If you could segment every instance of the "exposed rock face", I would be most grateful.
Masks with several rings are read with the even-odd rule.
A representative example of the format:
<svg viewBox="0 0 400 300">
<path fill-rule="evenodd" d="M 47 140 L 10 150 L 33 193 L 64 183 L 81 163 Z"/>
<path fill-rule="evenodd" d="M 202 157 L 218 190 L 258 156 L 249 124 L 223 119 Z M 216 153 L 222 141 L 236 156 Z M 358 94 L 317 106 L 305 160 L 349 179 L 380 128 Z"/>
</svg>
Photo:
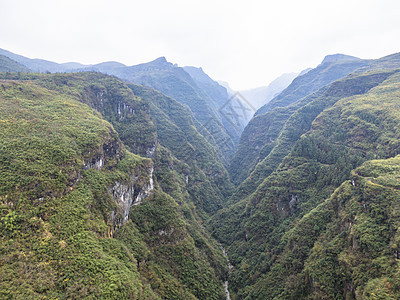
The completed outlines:
<svg viewBox="0 0 400 300">
<path fill-rule="evenodd" d="M 142 199 L 143 200 L 149 196 L 151 192 L 154 188 L 154 182 L 152 177 L 154 169 L 153 165 L 148 171 L 148 176 L 149 180 L 148 183 L 141 187 L 141 188 L 133 203 L 133 205 L 137 205 L 142 203 Z"/>
<path fill-rule="evenodd" d="M 131 179 L 129 183 L 124 183 L 116 181 L 114 185 L 110 187 L 109 191 L 118 205 L 117 212 L 112 211 L 111 217 L 113 221 L 115 229 L 118 229 L 128 220 L 129 216 L 129 212 L 132 205 L 137 205 L 141 204 L 143 200 L 149 196 L 154 188 L 154 182 L 152 177 L 154 169 L 153 164 L 145 170 L 140 169 L 136 170 L 136 174 L 131 175 Z M 143 177 L 147 177 L 144 183 L 143 181 Z M 143 174 L 144 171 L 147 174 Z"/>
<path fill-rule="evenodd" d="M 156 147 L 156 146 L 155 142 L 153 146 L 146 149 L 146 157 L 151 158 L 153 157 Z"/>
<path fill-rule="evenodd" d="M 121 143 L 117 137 L 114 134 L 111 129 L 109 133 L 114 135 L 110 137 L 104 142 L 104 144 L 94 151 L 90 151 L 86 154 L 87 158 L 85 158 L 83 169 L 85 170 L 92 169 L 101 170 L 107 162 L 114 160 L 119 161 L 124 155 L 124 151 Z"/>
<path fill-rule="evenodd" d="M 96 157 L 89 161 L 84 163 L 84 167 L 83 168 L 84 170 L 93 169 L 100 170 L 104 165 L 104 156 L 102 155 L 98 155 L 100 156 Z"/>
<path fill-rule="evenodd" d="M 149 196 L 154 187 L 153 174 L 154 168 L 152 162 L 141 162 L 136 166 L 130 175 L 130 180 L 126 181 L 115 181 L 113 185 L 109 187 L 109 192 L 117 204 L 117 209 L 111 212 L 111 218 L 114 230 L 118 230 L 128 219 L 131 206 L 140 204 L 143 200 Z M 83 169 L 87 170 L 91 169 L 100 170 L 105 166 L 108 168 L 114 168 L 116 163 L 122 159 L 125 155 L 123 147 L 120 141 L 115 137 L 111 137 L 104 142 L 104 144 L 94 151 L 88 152 L 85 159 Z M 155 144 L 153 148 L 153 152 L 155 148 Z"/>
</svg>

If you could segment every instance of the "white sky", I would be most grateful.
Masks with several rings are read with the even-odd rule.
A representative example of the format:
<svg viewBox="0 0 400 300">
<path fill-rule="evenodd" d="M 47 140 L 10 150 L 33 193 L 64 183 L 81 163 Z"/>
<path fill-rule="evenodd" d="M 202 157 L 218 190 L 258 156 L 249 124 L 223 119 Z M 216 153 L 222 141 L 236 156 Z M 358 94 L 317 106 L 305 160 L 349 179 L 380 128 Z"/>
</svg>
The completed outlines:
<svg viewBox="0 0 400 300">
<path fill-rule="evenodd" d="M 326 54 L 342 53 L 365 58 L 377 58 L 400 51 L 400 0 L 284 0 L 264 1 L 252 0 L 232 1 L 204 0 L 200 1 L 184 0 L 67 0 L 0 0 L 0 48 L 32 58 L 40 58 L 60 62 L 74 61 L 89 64 L 113 60 L 129 65 L 150 61 L 164 55 L 168 60 L 181 66 L 189 65 L 202 67 L 213 79 L 227 81 L 235 89 L 242 89 L 265 85 L 281 74 L 287 72 L 293 72 L 318 65 Z"/>
</svg>

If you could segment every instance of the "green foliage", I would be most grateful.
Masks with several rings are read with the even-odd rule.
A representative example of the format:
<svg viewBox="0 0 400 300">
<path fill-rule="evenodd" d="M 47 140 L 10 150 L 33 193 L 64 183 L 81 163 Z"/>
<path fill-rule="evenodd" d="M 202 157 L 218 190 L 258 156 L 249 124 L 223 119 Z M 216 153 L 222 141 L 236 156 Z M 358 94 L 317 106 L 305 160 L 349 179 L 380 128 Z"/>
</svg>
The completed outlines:
<svg viewBox="0 0 400 300">
<path fill-rule="evenodd" d="M 2 259 L 0 263 L 0 298 L 30 299 L 54 298 L 123 299 L 220 299 L 224 296 L 221 279 L 225 273 L 225 262 L 218 246 L 201 226 L 201 220 L 186 190 L 184 174 L 189 173 L 189 166 L 174 157 L 169 150 L 159 145 L 154 158 L 156 187 L 152 195 L 143 200 L 143 204 L 131 208 L 130 219 L 124 224 L 119 224 L 119 207 L 110 190 L 117 183 L 128 186 L 133 180 L 136 193 L 148 185 L 152 161 L 126 151 L 112 125 L 103 119 L 99 112 L 115 126 L 131 150 L 144 154 L 156 144 L 157 131 L 149 116 L 149 104 L 136 96 L 120 80 L 100 74 L 4 74 L 14 79 L 2 81 L 0 89 L 0 251 Z M 163 169 L 163 162 L 171 162 L 177 170 Z M 175 198 L 163 192 L 163 188 Z"/>
<path fill-rule="evenodd" d="M 127 172 L 143 159 L 136 158 L 135 165 L 129 153 L 118 171 L 115 167 L 115 156 L 104 154 L 104 171 L 90 170 L 85 172 L 81 170 L 85 163 L 100 155 L 110 146 L 115 147 L 114 154 L 118 153 L 120 160 L 125 154 L 111 125 L 103 120 L 88 107 L 69 96 L 54 93 L 31 82 L 2 82 L 0 101 L 1 121 L 1 163 L 0 176 L 1 184 L 0 199 L 2 203 L 1 215 L 0 250 L 3 258 L 0 266 L 1 288 L 1 297 L 22 299 L 31 298 L 139 298 L 143 291 L 141 277 L 136 268 L 136 261 L 128 248 L 117 240 L 108 238 L 108 233 L 112 225 L 107 215 L 115 205 L 110 196 L 104 198 L 108 185 L 115 180 L 125 176 L 122 172 Z"/>
<path fill-rule="evenodd" d="M 390 163 L 386 166 L 374 163 L 373 172 L 377 172 L 379 179 L 367 179 L 368 186 L 362 185 L 355 178 L 353 184 L 349 181 L 352 171 L 366 161 L 376 158 L 389 158 L 397 153 L 400 132 L 398 125 L 400 121 L 397 107 L 400 78 L 397 71 L 382 71 L 351 76 L 333 84 L 310 102 L 296 111 L 288 120 L 280 134 L 277 144 L 269 155 L 281 153 L 265 165 L 271 169 L 268 177 L 259 176 L 263 181 L 251 195 L 217 214 L 211 222 L 213 233 L 225 243 L 235 269 L 230 278 L 233 293 L 244 299 L 296 299 L 309 297 L 313 299 L 352 299 L 362 294 L 369 280 L 392 274 L 389 278 L 393 288 L 388 294 L 395 293 L 394 283 L 397 279 L 395 272 L 393 254 L 386 254 L 389 245 L 398 245 L 391 241 L 397 222 L 397 216 L 389 214 L 391 205 L 397 205 L 397 191 L 391 188 L 398 184 L 395 162 Z M 365 176 L 362 172 L 370 163 L 366 163 L 363 168 L 357 169 L 354 174 Z M 239 187 L 239 195 L 247 195 L 241 189 L 251 177 Z M 346 206 L 354 210 L 345 216 Z M 361 190 L 355 192 L 354 185 Z M 353 253 L 347 254 L 354 246 Z"/>
<path fill-rule="evenodd" d="M 213 146 L 217 152 L 221 161 L 227 164 L 235 148 L 235 142 L 225 127 L 222 119 L 217 110 L 220 106 L 216 107 L 213 101 L 202 88 L 197 85 L 190 75 L 181 68 L 173 65 L 165 60 L 166 59 L 162 57 L 148 63 L 130 67 L 120 70 L 107 70 L 107 73 L 115 75 L 129 82 L 142 85 L 153 88 L 174 99 L 180 103 L 188 107 L 193 114 L 196 121 L 195 126 L 207 139 Z"/>
<path fill-rule="evenodd" d="M 168 185 L 173 184 L 177 177 L 183 179 L 181 184 L 185 186 L 192 200 L 200 211 L 210 214 L 214 213 L 224 205 L 225 200 L 230 194 L 232 189 L 227 172 L 219 159 L 215 150 L 196 129 L 196 122 L 188 109 L 172 99 L 154 90 L 140 86 L 134 85 L 129 85 L 136 95 L 140 96 L 149 106 L 151 116 L 157 131 L 158 142 L 172 154 L 175 158 L 170 157 L 167 161 L 169 154 L 161 155 L 156 153 L 155 160 L 158 161 L 156 170 L 159 174 L 158 179 L 164 190 L 168 190 Z M 167 179 L 171 169 L 177 174 Z M 156 148 L 164 153 L 166 151 Z M 188 182 L 185 183 L 185 175 Z M 169 180 L 168 184 L 164 181 Z"/>
<path fill-rule="evenodd" d="M 266 178 L 276 169 L 295 144 L 303 134 L 310 130 L 313 120 L 324 110 L 333 105 L 339 100 L 345 97 L 364 93 L 380 83 L 393 73 L 393 71 L 382 71 L 349 76 L 341 80 L 336 81 L 329 86 L 323 88 L 286 108 L 276 108 L 272 111 L 268 113 L 260 115 L 252 119 L 242 135 L 242 141 L 229 169 L 233 177 L 238 171 L 241 177 L 246 174 L 243 170 L 250 170 L 248 177 L 239 187 L 231 201 L 238 201 L 255 190 L 262 182 Z M 316 150 L 310 148 L 309 151 Z"/>
</svg>

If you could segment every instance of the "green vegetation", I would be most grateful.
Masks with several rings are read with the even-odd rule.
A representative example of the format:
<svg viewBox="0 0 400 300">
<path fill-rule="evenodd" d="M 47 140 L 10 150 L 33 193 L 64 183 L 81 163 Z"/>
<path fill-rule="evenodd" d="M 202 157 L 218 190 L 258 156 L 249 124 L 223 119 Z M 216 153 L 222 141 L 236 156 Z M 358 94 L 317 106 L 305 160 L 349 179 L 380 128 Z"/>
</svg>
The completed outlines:
<svg viewBox="0 0 400 300">
<path fill-rule="evenodd" d="M 327 263 L 328 255 L 344 251 L 344 242 L 328 237 L 326 243 L 332 251 L 318 245 L 318 236 L 331 229 L 329 223 L 333 212 L 320 210 L 339 193 L 335 189 L 345 182 L 344 187 L 353 185 L 348 181 L 352 170 L 366 161 L 377 158 L 388 158 L 397 154 L 400 136 L 398 107 L 400 82 L 399 72 L 393 71 L 383 71 L 352 76 L 330 86 L 325 92 L 325 97 L 318 97 L 300 109 L 288 119 L 285 127 L 293 126 L 290 131 L 282 130 L 279 139 L 294 138 L 291 144 L 285 144 L 290 150 L 277 168 L 268 176 L 251 196 L 218 213 L 212 222 L 214 234 L 227 245 L 230 258 L 236 269 L 231 276 L 231 285 L 236 297 L 240 299 L 295 299 L 311 297 L 312 299 L 349 297 L 366 293 L 363 289 L 385 290 L 384 273 L 376 272 L 376 276 L 364 275 L 368 280 L 361 284 L 355 281 L 357 277 L 350 272 L 346 280 L 341 281 L 337 274 L 342 274 L 343 270 L 337 269 L 334 274 L 330 269 L 315 274 Z M 383 222 L 384 218 L 378 217 L 376 212 L 371 212 L 373 219 L 362 221 L 364 225 L 358 234 L 361 243 L 376 243 L 367 247 L 380 253 L 389 242 L 388 233 L 383 234 L 387 227 Z M 313 255 L 319 255 L 323 261 L 321 266 L 316 267 Z M 321 286 L 314 285 L 320 280 L 321 274 L 333 274 L 325 279 Z M 396 173 L 389 175 L 383 169 L 382 178 L 391 177 L 395 185 Z M 388 238 L 384 240 L 367 236 L 372 234 Z M 367 287 L 362 286 L 369 280 L 375 279 Z M 326 97 L 331 89 L 331 94 L 339 97 Z M 395 196 L 392 196 L 393 205 L 397 205 Z M 343 226 L 337 222 L 332 222 L 333 226 Z M 327 267 L 335 265 L 335 262 L 330 262 Z M 367 191 L 361 190 L 360 195 Z M 331 290 L 325 287 L 329 284 Z"/>
<path fill-rule="evenodd" d="M 196 126 L 197 121 L 193 117 L 191 113 L 187 108 L 176 101 L 152 89 L 130 84 L 129 86 L 135 94 L 139 96 L 148 103 L 151 117 L 155 125 L 157 131 L 158 141 L 161 145 L 170 150 L 179 162 L 173 162 L 169 164 L 172 170 L 176 164 L 181 178 L 187 177 L 187 181 L 184 185 L 193 201 L 200 212 L 203 211 L 210 214 L 214 213 L 224 205 L 225 199 L 229 197 L 232 189 L 227 172 L 220 161 L 218 157 L 217 153 L 210 143 L 197 131 Z"/>
<path fill-rule="evenodd" d="M 309 130 L 313 121 L 317 115 L 327 108 L 333 105 L 341 98 L 364 93 L 380 83 L 393 73 L 393 71 L 379 71 L 375 72 L 358 74 L 348 76 L 325 87 L 286 108 L 277 108 L 268 113 L 257 116 L 251 121 L 242 136 L 242 141 L 236 154 L 232 161 L 230 169 L 233 178 L 245 179 L 238 188 L 233 198 L 234 201 L 242 199 L 256 189 L 262 182 L 267 177 L 279 166 L 285 156 L 288 155 L 294 144 L 302 135 Z M 247 174 L 242 170 L 248 170 L 249 174 L 248 177 L 243 177 Z M 245 168 L 246 165 L 252 167 L 249 169 Z"/>
<path fill-rule="evenodd" d="M 221 161 L 227 164 L 235 148 L 235 143 L 233 138 L 229 135 L 217 110 L 220 107 L 208 96 L 206 92 L 197 85 L 190 75 L 181 68 L 176 66 L 166 61 L 165 57 L 161 57 L 151 62 L 116 70 L 104 70 L 129 82 L 146 86 L 153 88 L 174 99 L 180 103 L 188 106 L 192 112 L 196 120 L 196 127 L 216 149 Z"/>
<path fill-rule="evenodd" d="M 68 97 L 58 95 L 29 82 L 2 81 L 1 86 L 1 148 L 0 160 L 1 188 L 0 192 L 1 204 L 1 265 L 0 270 L 2 298 L 78 298 L 82 297 L 105 298 L 109 295 L 118 298 L 129 296 L 138 297 L 145 292 L 132 251 L 115 239 L 108 239 L 107 236 L 113 225 L 107 214 L 116 207 L 110 197 L 96 189 L 101 185 L 106 191 L 106 185 L 115 180 L 122 180 L 124 176 L 115 165 L 125 154 L 111 125 L 103 120 L 88 107 Z M 83 164 L 102 152 L 104 145 L 114 145 L 121 157 L 106 157 L 103 171 L 92 170 L 82 171 Z M 93 184 L 93 175 L 102 180 Z M 137 157 L 134 162 L 140 165 L 142 160 Z M 120 254 L 124 259 L 117 259 Z"/>
<path fill-rule="evenodd" d="M 115 78 L 100 74 L 80 73 L 51 75 L 37 74 L 5 74 L 0 89 L 0 188 L 0 254 L 0 288 L 1 298 L 19 299 L 72 298 L 109 299 L 217 299 L 223 298 L 222 279 L 225 275 L 225 261 L 218 246 L 201 226 L 202 219 L 197 215 L 197 210 L 185 188 L 185 179 L 181 172 L 191 173 L 189 166 L 175 158 L 170 151 L 157 143 L 157 129 L 149 117 L 148 102 L 134 95 L 131 89 Z M 131 207 L 128 220 L 124 221 L 124 208 L 114 194 L 120 187 L 135 197 L 149 188 L 152 165 L 154 164 L 155 189 L 138 205 Z M 122 144 L 120 136 L 130 150 L 144 155 L 155 146 L 154 161 L 129 153 Z M 176 164 L 177 170 L 164 169 L 162 162 L 169 161 Z M 166 181 L 172 176 L 175 186 Z"/>
<path fill-rule="evenodd" d="M 0 75 L 0 298 L 11 299 L 225 299 L 222 282 L 228 279 L 232 299 L 399 299 L 400 219 L 400 113 L 400 56 L 396 54 L 377 60 L 362 60 L 339 55 L 327 57 L 320 66 L 297 79 L 284 93 L 273 101 L 265 113 L 257 115 L 245 129 L 229 169 L 237 189 L 233 188 L 224 165 L 227 160 L 218 144 L 219 133 L 203 128 L 201 122 L 214 116 L 220 129 L 226 130 L 215 113 L 216 105 L 223 98 L 212 80 L 201 73 L 193 79 L 182 69 L 173 66 L 163 59 L 130 68 L 116 63 L 103 64 L 131 82 L 139 82 L 158 88 L 174 98 L 148 87 L 122 81 L 115 77 L 99 73 L 45 74 L 23 73 L 11 69 L 9 60 L 0 58 L 0 65 L 11 70 Z M 226 248 L 233 267 L 230 273 L 218 240 Z"/>
</svg>

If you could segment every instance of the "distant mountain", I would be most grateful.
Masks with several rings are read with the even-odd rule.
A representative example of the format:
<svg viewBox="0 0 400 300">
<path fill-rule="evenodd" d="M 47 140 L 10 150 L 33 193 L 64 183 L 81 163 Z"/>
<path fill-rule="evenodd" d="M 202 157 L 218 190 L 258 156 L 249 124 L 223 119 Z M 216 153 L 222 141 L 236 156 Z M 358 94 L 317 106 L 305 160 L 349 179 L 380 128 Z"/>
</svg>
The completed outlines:
<svg viewBox="0 0 400 300">
<path fill-rule="evenodd" d="M 360 58 L 348 55 L 342 54 L 334 54 L 330 55 L 326 55 L 321 64 L 328 63 L 333 63 L 341 61 L 349 61 L 360 60 Z"/>
<path fill-rule="evenodd" d="M 226 88 L 222 86 L 217 82 L 212 79 L 204 72 L 202 68 L 198 68 L 190 66 L 186 66 L 182 68 L 193 78 L 193 79 L 200 88 L 202 88 L 216 105 L 216 108 L 218 108 L 224 104 L 229 96 Z"/>
<path fill-rule="evenodd" d="M 212 101 L 212 106 L 218 113 L 224 126 L 232 138 L 236 147 L 239 141 L 239 138 L 244 128 L 253 115 L 255 111 L 245 100 L 235 96 L 235 91 L 228 92 L 228 89 L 212 79 L 200 68 L 188 66 L 183 68 L 194 80 L 198 87 L 200 87 Z M 243 111 L 243 107 L 246 109 Z"/>
<path fill-rule="evenodd" d="M 5 50 L 0 49 L 0 53 L 28 67 L 35 72 L 75 72 L 94 71 L 116 76 L 131 83 L 139 84 L 156 89 L 182 103 L 189 107 L 198 121 L 198 130 L 209 139 L 210 143 L 214 145 L 217 149 L 219 154 L 223 159 L 226 165 L 236 149 L 239 139 L 240 134 L 250 118 L 239 126 L 234 126 L 222 118 L 218 111 L 225 96 L 223 88 L 203 73 L 204 78 L 208 77 L 208 81 L 215 84 L 208 87 L 204 80 L 198 83 L 207 90 L 207 92 L 198 86 L 193 78 L 183 69 L 167 61 L 164 56 L 153 61 L 133 66 L 126 66 L 118 62 L 106 62 L 93 65 L 84 65 L 77 63 L 67 63 L 61 64 L 39 59 L 30 59 Z"/>
<path fill-rule="evenodd" d="M 21 64 L 3 55 L 0 55 L 0 72 L 30 72 L 30 70 L 28 68 Z"/>
<path fill-rule="evenodd" d="M 260 108 L 255 114 L 258 115 L 266 112 L 276 107 L 281 107 L 289 105 L 314 92 L 325 85 L 330 83 L 368 64 L 366 60 L 362 60 L 358 58 L 341 54 L 327 55 L 319 66 L 294 79 L 292 83 L 283 91 L 268 103 Z"/>
<path fill-rule="evenodd" d="M 218 83 L 219 84 L 227 89 L 228 94 L 231 95 L 235 93 L 235 92 L 230 86 L 228 82 L 220 80 L 217 81 Z"/>
<path fill-rule="evenodd" d="M 59 64 L 61 67 L 65 69 L 65 72 L 70 72 L 75 69 L 79 69 L 85 67 L 85 65 L 75 62 L 66 62 L 68 63 L 63 63 Z"/>
<path fill-rule="evenodd" d="M 280 76 L 274 80 L 267 86 L 259 87 L 257 88 L 240 91 L 241 94 L 257 109 L 266 104 L 281 92 L 287 87 L 288 87 L 295 77 L 296 78 L 299 74 L 297 73 L 285 73 Z"/>
<path fill-rule="evenodd" d="M 68 63 L 60 64 L 53 62 L 45 60 L 39 59 L 32 59 L 19 55 L 13 53 L 4 49 L 0 49 L 0 54 L 10 58 L 19 63 L 25 66 L 31 70 L 35 72 L 66 72 L 69 70 L 80 68 L 85 66 L 78 63 Z"/>
</svg>

